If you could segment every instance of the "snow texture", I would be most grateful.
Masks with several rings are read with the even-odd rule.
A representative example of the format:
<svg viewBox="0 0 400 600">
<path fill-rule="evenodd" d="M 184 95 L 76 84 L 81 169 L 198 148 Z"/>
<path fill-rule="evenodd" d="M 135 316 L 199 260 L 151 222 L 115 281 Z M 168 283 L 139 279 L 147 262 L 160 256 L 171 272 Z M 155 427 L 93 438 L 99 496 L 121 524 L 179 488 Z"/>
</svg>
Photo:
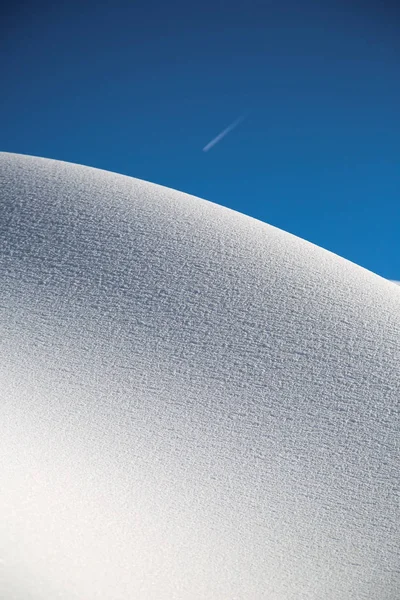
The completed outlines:
<svg viewBox="0 0 400 600">
<path fill-rule="evenodd" d="M 149 183 L 87 167 L 26 156 L 1 153 L 0 258 L 0 598 L 11 600 L 394 600 L 400 597 L 399 504 L 400 288 L 343 259 L 280 230 L 211 203 Z"/>
</svg>

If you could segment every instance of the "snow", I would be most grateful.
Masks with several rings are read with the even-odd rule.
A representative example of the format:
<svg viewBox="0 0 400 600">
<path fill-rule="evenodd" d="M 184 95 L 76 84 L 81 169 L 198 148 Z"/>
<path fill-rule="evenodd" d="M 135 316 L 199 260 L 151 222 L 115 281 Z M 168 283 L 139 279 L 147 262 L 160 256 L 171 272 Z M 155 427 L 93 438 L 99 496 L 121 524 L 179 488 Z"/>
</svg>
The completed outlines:
<svg viewBox="0 0 400 600">
<path fill-rule="evenodd" d="M 3 153 L 1 157 L 0 250 L 0 597 L 10 600 L 133 600 L 395 600 L 400 590 L 399 506 L 400 291 L 397 286 L 341 258 L 282 231 L 206 201 L 142 181 L 86 167 L 51 160 Z"/>
</svg>

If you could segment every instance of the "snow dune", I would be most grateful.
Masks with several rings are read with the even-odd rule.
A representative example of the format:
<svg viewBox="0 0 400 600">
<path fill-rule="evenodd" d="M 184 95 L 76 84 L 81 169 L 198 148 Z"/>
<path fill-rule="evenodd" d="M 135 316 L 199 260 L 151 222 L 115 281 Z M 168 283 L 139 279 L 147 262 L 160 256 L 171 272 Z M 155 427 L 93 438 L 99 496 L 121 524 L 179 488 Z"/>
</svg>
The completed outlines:
<svg viewBox="0 0 400 600">
<path fill-rule="evenodd" d="M 163 187 L 95 169 L 35 157 L 1 154 L 0 250 L 0 597 L 9 600 L 377 600 L 396 600 L 400 591 L 399 505 L 400 290 L 390 282 L 285 232 L 224 208 Z"/>
</svg>

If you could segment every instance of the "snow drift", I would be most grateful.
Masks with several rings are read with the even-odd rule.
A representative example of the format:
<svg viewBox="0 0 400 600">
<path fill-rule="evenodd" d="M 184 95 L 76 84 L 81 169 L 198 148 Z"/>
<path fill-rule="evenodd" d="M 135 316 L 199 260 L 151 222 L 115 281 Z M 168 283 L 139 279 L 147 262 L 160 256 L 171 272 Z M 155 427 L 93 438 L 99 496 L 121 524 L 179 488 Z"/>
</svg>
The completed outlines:
<svg viewBox="0 0 400 600">
<path fill-rule="evenodd" d="M 32 157 L 2 153 L 0 219 L 0 597 L 9 600 L 175 600 L 395 600 L 400 592 L 399 500 L 400 288 L 330 253 L 272 227 L 219 206 L 156 185 L 86 167 Z"/>
</svg>

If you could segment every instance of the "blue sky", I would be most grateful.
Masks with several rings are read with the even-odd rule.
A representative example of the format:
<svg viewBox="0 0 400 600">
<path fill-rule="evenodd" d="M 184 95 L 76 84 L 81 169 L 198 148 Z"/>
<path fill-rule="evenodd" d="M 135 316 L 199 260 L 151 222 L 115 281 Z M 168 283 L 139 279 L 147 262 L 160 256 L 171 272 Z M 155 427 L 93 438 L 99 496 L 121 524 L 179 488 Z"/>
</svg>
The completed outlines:
<svg viewBox="0 0 400 600">
<path fill-rule="evenodd" d="M 64 7 L 43 2 L 8 7 L 1 21 L 0 149 L 76 162 L 131 175 L 191 193 L 264 220 L 333 251 L 388 278 L 400 279 L 400 11 L 392 2 L 297 1 L 196 2 L 79 2 L 72 0 Z M 249 116 L 206 154 L 201 149 L 224 128 L 245 113 Z"/>
</svg>

